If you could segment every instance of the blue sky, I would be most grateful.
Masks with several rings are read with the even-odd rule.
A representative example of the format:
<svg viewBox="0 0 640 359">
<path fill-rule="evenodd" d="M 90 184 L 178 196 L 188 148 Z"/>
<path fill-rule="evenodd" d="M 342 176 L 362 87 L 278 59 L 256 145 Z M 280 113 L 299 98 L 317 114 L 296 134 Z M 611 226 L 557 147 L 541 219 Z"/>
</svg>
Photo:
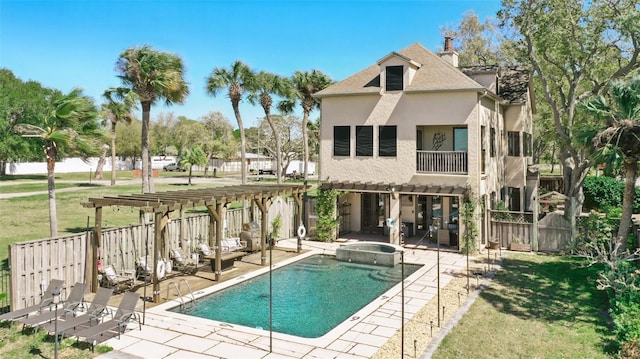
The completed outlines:
<svg viewBox="0 0 640 359">
<path fill-rule="evenodd" d="M 76 87 L 81 88 L 99 104 L 104 90 L 120 84 L 114 69 L 119 54 L 129 47 L 145 45 L 181 56 L 186 66 L 186 79 L 190 85 L 190 94 L 183 105 L 152 106 L 151 119 L 162 111 L 197 119 L 211 111 L 220 111 L 236 126 L 235 118 L 225 91 L 214 98 L 205 92 L 206 79 L 215 67 L 228 67 L 236 60 L 242 60 L 254 69 L 290 76 L 294 71 L 319 69 L 335 80 L 341 80 L 369 66 L 389 53 L 418 42 L 435 52 L 442 44 L 439 28 L 446 25 L 456 26 L 466 10 L 474 10 L 481 20 L 489 16 L 494 17 L 500 6 L 500 0 L 413 0 L 292 1 L 152 0 L 123 1 L 77 0 L 56 1 L 0 0 L 0 67 L 7 68 L 24 81 L 35 80 L 45 86 L 67 92 Z M 262 110 L 243 101 L 240 108 L 246 128 L 252 126 L 263 114 Z"/>
</svg>

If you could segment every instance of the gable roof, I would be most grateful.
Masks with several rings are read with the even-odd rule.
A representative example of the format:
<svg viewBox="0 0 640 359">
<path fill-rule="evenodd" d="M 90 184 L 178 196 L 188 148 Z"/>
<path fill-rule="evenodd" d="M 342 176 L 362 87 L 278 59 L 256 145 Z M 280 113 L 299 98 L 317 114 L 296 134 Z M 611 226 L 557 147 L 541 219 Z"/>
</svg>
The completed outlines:
<svg viewBox="0 0 640 359">
<path fill-rule="evenodd" d="M 469 90 L 474 91 L 485 91 L 484 87 L 467 76 L 459 69 L 450 64 L 418 43 L 414 43 L 406 48 L 397 52 L 393 52 L 383 58 L 377 63 L 361 71 L 318 92 L 313 96 L 320 97 L 337 95 L 378 94 L 381 88 L 371 84 L 379 83 L 380 69 L 379 62 L 393 55 L 400 55 L 410 61 L 421 65 L 416 71 L 411 83 L 405 88 L 405 92 L 453 91 Z"/>
</svg>

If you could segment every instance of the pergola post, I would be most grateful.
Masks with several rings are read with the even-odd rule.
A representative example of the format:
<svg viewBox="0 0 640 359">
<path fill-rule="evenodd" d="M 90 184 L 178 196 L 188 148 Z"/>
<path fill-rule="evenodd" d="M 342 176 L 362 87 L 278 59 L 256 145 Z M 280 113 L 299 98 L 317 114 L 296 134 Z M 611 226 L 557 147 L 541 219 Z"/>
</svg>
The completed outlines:
<svg viewBox="0 0 640 359">
<path fill-rule="evenodd" d="M 162 233 L 163 229 L 161 221 L 162 223 L 163 212 L 155 212 L 155 217 L 154 221 L 155 223 L 154 230 L 153 261 L 154 265 L 153 270 L 153 299 L 154 303 L 158 303 L 160 298 L 160 285 L 157 271 L 158 265 L 159 244 L 162 239 Z"/>
<path fill-rule="evenodd" d="M 87 251 L 88 255 L 86 259 L 85 259 L 87 263 L 86 268 L 85 278 L 89 278 L 91 290 L 93 293 L 97 292 L 99 286 L 98 279 L 98 249 L 101 245 L 102 237 L 102 207 L 95 207 L 95 217 L 94 232 L 92 238 L 87 244 L 92 249 Z"/>
<path fill-rule="evenodd" d="M 223 227 L 221 223 L 224 217 L 226 208 L 221 201 L 216 201 L 215 208 L 211 205 L 206 205 L 210 214 L 209 242 L 213 247 L 215 251 L 214 268 L 216 282 L 219 282 L 221 278 L 221 242 Z M 213 244 L 212 240 L 215 236 L 215 244 Z"/>
<path fill-rule="evenodd" d="M 302 208 L 303 202 L 299 193 L 293 196 L 293 197 L 298 207 L 297 222 L 299 225 L 303 225 L 303 206 Z M 302 243 L 302 238 L 299 236 L 297 236 L 297 253 L 301 253 Z M 297 235 L 297 230 L 296 233 Z"/>
<path fill-rule="evenodd" d="M 263 197 L 259 199 L 255 199 L 254 201 L 260 210 L 262 214 L 261 229 L 261 265 L 264 266 L 266 265 L 266 249 L 267 245 L 268 225 L 268 209 L 270 205 L 270 199 Z"/>
</svg>

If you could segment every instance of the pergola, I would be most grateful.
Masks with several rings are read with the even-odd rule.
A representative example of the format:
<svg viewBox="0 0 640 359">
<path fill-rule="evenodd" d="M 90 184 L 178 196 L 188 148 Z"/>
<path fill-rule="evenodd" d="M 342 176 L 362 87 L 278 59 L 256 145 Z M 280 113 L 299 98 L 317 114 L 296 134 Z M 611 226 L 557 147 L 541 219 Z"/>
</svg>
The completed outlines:
<svg viewBox="0 0 640 359">
<path fill-rule="evenodd" d="M 261 265 L 266 265 L 266 242 L 268 230 L 268 212 L 273 198 L 285 195 L 291 195 L 300 209 L 302 205 L 302 196 L 309 187 L 305 185 L 266 185 L 240 185 L 140 194 L 112 196 L 106 196 L 102 198 L 90 198 L 82 205 L 87 208 L 95 208 L 95 218 L 94 233 L 89 254 L 86 277 L 91 279 L 91 290 L 96 293 L 98 286 L 97 256 L 102 240 L 102 208 L 113 206 L 138 208 L 142 221 L 149 214 L 153 214 L 155 223 L 153 257 L 154 268 L 157 268 L 158 260 L 159 245 L 165 246 L 162 241 L 171 212 L 179 211 L 182 216 L 184 209 L 203 206 L 207 208 L 210 216 L 209 235 L 209 244 L 221 249 L 223 222 L 228 205 L 232 202 L 250 200 L 259 208 L 262 214 L 261 229 Z M 157 271 L 153 271 L 153 301 L 158 303 L 160 292 L 160 286 Z M 221 250 L 215 250 L 215 280 L 219 282 L 221 274 Z M 298 223 L 302 223 L 302 210 L 298 210 Z M 301 239 L 298 238 L 297 250 L 301 250 Z M 215 237 L 215 244 L 211 241 Z"/>
</svg>

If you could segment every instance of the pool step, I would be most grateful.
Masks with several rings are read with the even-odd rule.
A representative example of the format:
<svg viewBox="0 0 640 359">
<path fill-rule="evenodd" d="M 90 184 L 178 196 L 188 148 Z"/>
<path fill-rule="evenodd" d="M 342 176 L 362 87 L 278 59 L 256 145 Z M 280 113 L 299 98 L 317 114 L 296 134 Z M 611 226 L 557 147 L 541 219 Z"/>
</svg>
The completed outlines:
<svg viewBox="0 0 640 359">
<path fill-rule="evenodd" d="M 368 275 L 370 276 L 370 277 L 376 280 L 387 282 L 397 282 L 401 281 L 402 277 L 402 276 L 401 272 L 397 270 L 388 269 L 386 270 L 380 270 L 374 271 Z"/>
</svg>

